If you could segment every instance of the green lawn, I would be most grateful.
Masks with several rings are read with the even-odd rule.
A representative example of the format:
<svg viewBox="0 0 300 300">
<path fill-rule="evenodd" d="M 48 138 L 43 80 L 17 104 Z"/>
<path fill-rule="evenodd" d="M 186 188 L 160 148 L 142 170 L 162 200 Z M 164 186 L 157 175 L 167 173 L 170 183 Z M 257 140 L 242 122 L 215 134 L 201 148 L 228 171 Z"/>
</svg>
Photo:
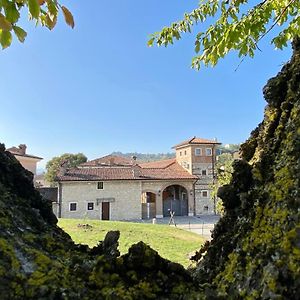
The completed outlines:
<svg viewBox="0 0 300 300">
<path fill-rule="evenodd" d="M 180 263 L 186 267 L 190 265 L 189 254 L 199 249 L 204 240 L 203 238 L 196 234 L 166 225 L 150 224 L 145 224 L 125 222 L 99 221 L 71 219 L 59 219 L 58 225 L 68 233 L 76 243 L 88 244 L 91 247 L 95 246 L 98 242 L 103 239 L 106 233 L 111 230 L 120 230 L 120 244 L 119 249 L 121 254 L 126 253 L 129 247 L 133 244 L 142 241 L 149 245 L 159 253 L 163 257 L 175 262 Z M 92 228 L 87 230 L 76 226 L 79 224 L 87 224 L 92 225 Z"/>
</svg>

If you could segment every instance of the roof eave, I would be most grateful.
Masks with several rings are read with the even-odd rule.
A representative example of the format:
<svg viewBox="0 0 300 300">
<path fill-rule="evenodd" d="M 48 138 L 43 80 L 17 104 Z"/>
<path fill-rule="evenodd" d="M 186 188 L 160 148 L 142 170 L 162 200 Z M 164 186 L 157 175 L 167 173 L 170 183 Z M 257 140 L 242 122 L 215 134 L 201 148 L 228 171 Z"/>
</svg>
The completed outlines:
<svg viewBox="0 0 300 300">
<path fill-rule="evenodd" d="M 19 156 L 20 157 L 34 159 L 39 161 L 43 160 L 43 158 L 35 156 L 29 155 L 25 154 L 27 155 L 18 154 L 14 153 L 11 153 L 15 156 Z"/>
<path fill-rule="evenodd" d="M 178 149 L 186 147 L 192 145 L 220 145 L 223 143 L 217 142 L 211 141 L 213 142 L 203 142 L 199 143 L 195 142 L 187 143 L 181 145 L 181 144 L 176 145 L 171 148 L 173 149 Z"/>
<path fill-rule="evenodd" d="M 73 180 L 67 179 L 56 179 L 55 182 L 86 182 L 111 181 L 139 181 L 137 180 L 146 181 L 152 180 L 154 181 L 158 181 L 177 180 L 189 181 L 197 179 L 195 177 L 181 178 L 177 178 L 173 177 L 175 178 L 143 178 L 125 179 L 99 179 L 90 179 L 86 180 L 80 179 L 71 179 Z"/>
</svg>

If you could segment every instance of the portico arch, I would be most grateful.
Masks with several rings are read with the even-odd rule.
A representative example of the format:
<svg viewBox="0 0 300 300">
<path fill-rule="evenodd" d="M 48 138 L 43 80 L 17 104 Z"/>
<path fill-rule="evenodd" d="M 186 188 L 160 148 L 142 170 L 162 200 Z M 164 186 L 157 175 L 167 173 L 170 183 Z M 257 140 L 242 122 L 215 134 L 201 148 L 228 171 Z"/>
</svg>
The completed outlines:
<svg viewBox="0 0 300 300">
<path fill-rule="evenodd" d="M 175 216 L 187 216 L 189 211 L 188 204 L 188 191 L 184 186 L 177 184 L 173 184 L 175 185 L 169 185 L 165 187 L 162 193 L 163 211 L 163 216 L 166 217 L 170 216 L 170 211 L 171 211 L 175 212 Z"/>
</svg>

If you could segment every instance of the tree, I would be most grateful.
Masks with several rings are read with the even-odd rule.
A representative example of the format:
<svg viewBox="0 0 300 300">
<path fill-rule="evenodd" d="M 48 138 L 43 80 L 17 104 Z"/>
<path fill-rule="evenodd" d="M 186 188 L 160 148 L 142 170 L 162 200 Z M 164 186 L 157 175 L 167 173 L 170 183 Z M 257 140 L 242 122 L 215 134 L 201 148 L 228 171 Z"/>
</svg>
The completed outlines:
<svg viewBox="0 0 300 300">
<path fill-rule="evenodd" d="M 56 157 L 54 157 L 49 161 L 48 161 L 46 165 L 46 169 L 47 171 L 45 175 L 45 179 L 51 183 L 53 185 L 55 181 L 55 178 L 59 170 L 62 163 L 65 162 L 66 164 L 65 166 L 68 168 L 73 168 L 78 166 L 78 165 L 87 161 L 87 157 L 83 154 L 82 153 L 74 154 L 65 153 L 60 156 Z"/>
<path fill-rule="evenodd" d="M 288 41 L 292 41 L 295 37 L 300 35 L 300 0 L 261 0 L 257 5 L 249 4 L 247 0 L 200 0 L 199 6 L 189 13 L 184 14 L 184 18 L 177 22 L 173 23 L 168 27 L 163 28 L 161 32 L 158 32 L 151 35 L 147 45 L 151 46 L 155 43 L 159 46 L 173 44 L 174 40 L 179 40 L 183 32 L 191 32 L 192 26 L 201 23 L 201 30 L 197 33 L 195 43 L 195 51 L 197 54 L 192 61 L 192 67 L 196 69 L 200 68 L 201 64 L 215 66 L 220 58 L 223 58 L 229 51 L 234 50 L 238 51 L 239 57 L 254 56 L 256 50 L 259 49 L 258 43 L 263 38 L 273 29 L 278 26 L 280 30 L 278 34 L 270 41 L 275 47 L 281 49 L 287 46 Z"/>
<path fill-rule="evenodd" d="M 218 155 L 225 153 L 229 153 L 233 154 L 234 152 L 238 152 L 240 147 L 240 144 L 224 144 L 226 145 L 222 145 L 218 146 L 217 151 Z"/>
<path fill-rule="evenodd" d="M 220 155 L 219 155 L 217 159 L 216 166 L 216 173 L 217 179 L 216 183 L 212 186 L 212 194 L 213 198 L 217 197 L 217 192 L 219 187 L 224 185 L 229 184 L 232 177 L 233 167 L 232 165 L 234 160 L 232 155 L 229 153 L 224 153 Z M 216 212 L 221 215 L 223 215 L 224 211 L 222 200 L 218 197 L 216 204 Z"/>
<path fill-rule="evenodd" d="M 0 43 L 3 49 L 7 48 L 11 45 L 13 33 L 15 34 L 19 41 L 23 43 L 27 35 L 26 31 L 19 26 L 18 25 L 20 18 L 21 13 L 24 9 L 28 9 L 29 18 L 35 21 L 37 25 L 40 24 L 46 27 L 51 30 L 55 27 L 59 10 L 61 10 L 64 16 L 66 23 L 73 28 L 75 24 L 74 19 L 70 11 L 66 7 L 62 5 L 56 0 L 0 0 Z"/>
</svg>

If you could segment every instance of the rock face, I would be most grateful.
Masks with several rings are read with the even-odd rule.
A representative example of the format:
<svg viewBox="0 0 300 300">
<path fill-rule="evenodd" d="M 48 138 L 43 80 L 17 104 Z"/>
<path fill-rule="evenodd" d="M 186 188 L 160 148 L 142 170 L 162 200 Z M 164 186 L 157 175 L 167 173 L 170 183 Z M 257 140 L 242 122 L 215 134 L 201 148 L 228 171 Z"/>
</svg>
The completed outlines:
<svg viewBox="0 0 300 300">
<path fill-rule="evenodd" d="M 69 236 L 56 226 L 57 221 L 51 210 L 51 205 L 40 197 L 39 193 L 33 187 L 31 174 L 22 168 L 13 156 L 0 144 L 0 300 L 13 299 L 300 299 L 300 289 L 300 42 L 296 41 L 293 46 L 294 54 L 291 60 L 276 77 L 270 80 L 263 91 L 268 104 L 266 108 L 264 120 L 252 134 L 248 141 L 242 147 L 242 160 L 236 162 L 231 183 L 219 189 L 219 196 L 223 199 L 226 212 L 214 230 L 212 242 L 206 243 L 193 258 L 199 262 L 195 270 L 187 271 L 181 266 L 163 259 L 153 250 L 142 242 L 131 247 L 127 255 L 119 256 L 118 247 L 119 232 L 110 232 L 102 243 L 90 250 L 86 245 L 75 245 Z"/>
<path fill-rule="evenodd" d="M 194 275 L 198 282 L 205 284 L 215 296 L 233 299 L 300 299 L 300 40 L 293 43 L 294 54 L 291 60 L 275 78 L 270 79 L 264 89 L 264 95 L 268 104 L 265 110 L 265 116 L 263 122 L 255 129 L 247 142 L 241 146 L 243 160 L 235 162 L 233 178 L 230 184 L 221 188 L 218 193 L 223 200 L 226 211 L 225 215 L 216 226 L 211 244 L 207 243 L 194 258 L 200 261 Z M 206 256 L 201 257 L 206 250 Z"/>
<path fill-rule="evenodd" d="M 160 257 L 157 252 L 141 242 L 131 247 L 127 255 L 119 256 L 118 245 L 119 232 L 109 232 L 104 241 L 99 243 L 97 247 L 91 249 L 83 245 L 75 245 L 71 238 L 56 225 L 58 219 L 52 214 L 51 204 L 42 199 L 39 193 L 33 187 L 31 173 L 25 170 L 11 154 L 5 151 L 4 145 L 0 144 L 0 299 L 98 299 L 185 299 L 185 294 L 193 295 L 194 288 L 191 275 L 180 265 L 168 261 Z"/>
</svg>

